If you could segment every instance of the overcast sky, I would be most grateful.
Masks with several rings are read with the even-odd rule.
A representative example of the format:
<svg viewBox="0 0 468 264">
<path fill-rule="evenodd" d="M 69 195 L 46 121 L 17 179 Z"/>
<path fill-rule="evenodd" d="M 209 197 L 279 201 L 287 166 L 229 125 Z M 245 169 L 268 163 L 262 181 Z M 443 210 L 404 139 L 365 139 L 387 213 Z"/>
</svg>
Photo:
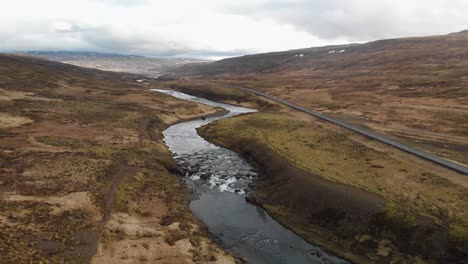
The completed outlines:
<svg viewBox="0 0 468 264">
<path fill-rule="evenodd" d="M 244 54 L 353 42 L 362 42 L 386 38 L 443 34 L 468 29 L 468 0 L 203 0 L 4 0 L 0 0 L 0 50 L 7 51 L 30 50 L 61 50 L 92 51 L 160 56 L 199 57 L 223 57 Z"/>
</svg>

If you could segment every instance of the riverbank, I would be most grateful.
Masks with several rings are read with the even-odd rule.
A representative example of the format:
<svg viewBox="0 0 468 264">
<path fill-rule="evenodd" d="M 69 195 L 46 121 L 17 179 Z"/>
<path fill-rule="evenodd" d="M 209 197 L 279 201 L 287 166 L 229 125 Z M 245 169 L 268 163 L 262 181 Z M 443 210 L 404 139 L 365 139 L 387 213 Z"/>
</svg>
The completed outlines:
<svg viewBox="0 0 468 264">
<path fill-rule="evenodd" d="M 98 253 L 92 258 L 92 263 L 126 263 L 162 261 L 166 263 L 243 263 L 240 259 L 226 252 L 215 243 L 205 226 L 194 216 L 188 205 L 193 192 L 182 181 L 178 173 L 179 169 L 172 159 L 172 155 L 161 141 L 161 131 L 168 126 L 191 120 L 203 119 L 208 117 L 222 115 L 224 111 L 214 108 L 204 114 L 180 119 L 163 127 L 158 133 L 158 141 L 149 143 L 143 147 L 130 163 L 137 166 L 139 170 L 128 176 L 122 186 L 115 192 L 114 212 L 108 220 L 102 234 Z M 162 149 L 164 153 L 164 157 L 159 153 Z"/>
<path fill-rule="evenodd" d="M 222 116 L 194 120 L 176 124 L 163 131 L 165 142 L 173 154 L 179 167 L 185 176 L 184 182 L 193 190 L 195 199 L 189 204 L 192 211 L 206 226 L 210 232 L 217 237 L 223 246 L 244 258 L 250 263 L 266 264 L 281 263 L 292 263 L 296 264 L 305 263 L 348 263 L 312 244 L 309 244 L 303 239 L 275 221 L 261 207 L 245 202 L 245 192 L 250 193 L 252 183 L 256 181 L 258 174 L 255 169 L 236 153 L 221 147 L 209 143 L 198 135 L 196 129 L 215 121 L 243 114 L 257 112 L 253 109 L 234 106 L 195 97 L 180 92 L 160 90 L 155 89 L 154 91 L 166 93 L 179 98 L 223 108 L 229 112 Z"/>
<path fill-rule="evenodd" d="M 287 113 L 257 113 L 220 121 L 199 129 L 199 133 L 210 141 L 247 156 L 263 170 L 265 176 L 256 187 L 253 199 L 282 223 L 311 241 L 321 244 L 338 254 L 358 263 L 377 263 L 397 261 L 404 263 L 440 261 L 457 263 L 466 257 L 466 228 L 467 188 L 457 183 L 460 179 L 451 173 L 424 161 L 416 161 L 407 155 L 381 146 L 380 152 L 368 145 L 376 142 L 366 142 L 318 120 L 311 120 L 306 116 Z M 453 175 L 454 180 L 448 180 Z"/>
</svg>

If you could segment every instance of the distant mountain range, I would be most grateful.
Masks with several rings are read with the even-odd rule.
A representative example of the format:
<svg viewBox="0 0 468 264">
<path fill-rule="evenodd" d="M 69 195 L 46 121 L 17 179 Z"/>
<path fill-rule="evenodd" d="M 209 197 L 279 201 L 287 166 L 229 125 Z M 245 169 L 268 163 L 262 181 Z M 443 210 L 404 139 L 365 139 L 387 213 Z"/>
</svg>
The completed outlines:
<svg viewBox="0 0 468 264">
<path fill-rule="evenodd" d="M 204 63 L 209 62 L 205 60 L 185 58 L 155 58 L 133 55 L 112 54 L 93 52 L 82 52 L 60 51 L 26 51 L 20 53 L 23 54 L 30 55 L 44 58 L 50 60 L 74 65 L 82 67 L 99 69 L 109 71 L 134 73 L 147 75 L 151 77 L 156 77 L 163 74 L 171 69 L 171 70 L 186 64 L 195 63 Z"/>
<path fill-rule="evenodd" d="M 354 70 L 363 70 L 367 71 L 373 68 L 400 69 L 402 65 L 418 65 L 435 64 L 441 67 L 447 67 L 465 63 L 468 56 L 468 30 L 452 33 L 447 35 L 380 40 L 361 44 L 351 44 L 309 48 L 250 55 L 225 59 L 211 63 L 203 64 L 185 65 L 172 70 L 173 75 L 186 76 L 207 76 L 218 75 L 255 74 L 295 72 L 303 73 L 317 71 Z"/>
</svg>

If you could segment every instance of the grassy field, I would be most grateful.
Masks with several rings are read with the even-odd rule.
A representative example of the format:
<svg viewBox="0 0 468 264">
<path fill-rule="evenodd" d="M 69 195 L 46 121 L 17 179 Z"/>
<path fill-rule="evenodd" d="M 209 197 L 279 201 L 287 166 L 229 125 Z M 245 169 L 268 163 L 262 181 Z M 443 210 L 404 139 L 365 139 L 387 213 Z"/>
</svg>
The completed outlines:
<svg viewBox="0 0 468 264">
<path fill-rule="evenodd" d="M 186 203 L 189 191 L 176 175 L 171 173 L 175 166 L 170 153 L 161 140 L 161 131 L 174 122 L 203 114 L 215 113 L 215 109 L 178 100 L 168 96 L 155 93 L 135 84 L 137 76 L 109 73 L 87 69 L 25 57 L 0 55 L 0 263 L 133 263 L 163 261 L 167 263 L 205 263 L 216 260 L 234 263 L 235 259 L 209 240 L 205 230 L 192 214 Z"/>
<path fill-rule="evenodd" d="M 204 80 L 208 83 L 233 84 L 259 90 L 287 100 L 298 105 L 330 115 L 347 122 L 387 135 L 438 155 L 442 153 L 454 153 L 445 156 L 449 159 L 468 165 L 467 125 L 466 118 L 468 114 L 468 96 L 465 79 L 461 77 L 467 73 L 460 72 L 453 78 L 445 76 L 435 79 L 426 75 L 417 75 L 421 69 L 414 69 L 415 73 L 395 71 L 381 72 L 377 74 L 347 69 L 343 71 L 316 71 L 304 73 L 281 73 L 219 78 L 215 80 Z M 415 74 L 410 76 L 404 74 Z"/>
<path fill-rule="evenodd" d="M 272 107 L 262 107 L 254 97 L 239 96 L 238 91 L 226 89 L 229 85 L 245 87 L 279 97 L 306 108 L 317 111 L 461 164 L 468 165 L 468 65 L 466 60 L 468 33 L 464 31 L 448 35 L 384 40 L 360 44 L 319 47 L 251 55 L 226 59 L 202 65 L 186 65 L 173 71 L 181 80 L 172 82 L 173 87 L 179 87 L 192 93 L 247 106 L 257 107 L 265 112 L 221 121 L 199 130 L 202 134 L 214 142 L 229 147 L 249 157 L 262 168 L 266 176 L 256 189 L 256 196 L 252 200 L 267 208 L 278 220 L 309 239 L 337 252 L 354 254 L 349 258 L 362 263 L 416 263 L 424 261 L 435 263 L 459 263 L 468 258 L 467 177 L 458 174 L 389 147 L 272 103 Z M 384 205 L 378 210 L 365 199 L 379 205 L 380 198 Z M 358 208 L 367 208 L 366 213 Z"/>
<path fill-rule="evenodd" d="M 200 133 L 209 140 L 244 154 L 264 169 L 282 160 L 303 172 L 305 176 L 291 169 L 279 175 L 266 171 L 266 177 L 256 188 L 256 200 L 281 222 L 312 241 L 323 245 L 357 262 L 373 262 L 378 263 L 394 261 L 401 263 L 444 261 L 463 258 L 468 252 L 466 247 L 468 239 L 468 183 L 465 177 L 397 150 L 367 139 L 309 116 L 284 109 L 280 111 L 270 111 L 221 120 L 199 129 Z M 330 212 L 330 208 L 318 210 L 321 206 L 314 203 L 305 204 L 320 184 L 316 179 L 321 179 L 344 186 L 346 190 L 331 188 L 321 199 L 334 199 L 335 192 L 347 193 L 347 199 L 366 205 L 366 196 L 355 190 L 362 190 L 382 198 L 383 205 L 358 221 L 347 216 L 340 223 L 340 214 Z M 336 203 L 329 207 L 345 209 L 353 205 Z M 272 156 L 276 157 L 269 160 L 264 157 Z M 302 197 L 296 194 L 303 192 Z"/>
<path fill-rule="evenodd" d="M 201 81 L 201 82 L 193 80 L 187 81 L 178 80 L 174 81 L 158 82 L 157 85 L 165 88 L 179 91 L 188 94 L 204 98 L 211 100 L 240 105 L 247 107 L 253 107 L 260 110 L 274 110 L 272 109 L 281 110 L 280 106 L 272 101 L 264 98 L 257 97 L 253 97 L 250 93 L 227 86 L 218 84 L 210 84 L 209 82 Z"/>
</svg>

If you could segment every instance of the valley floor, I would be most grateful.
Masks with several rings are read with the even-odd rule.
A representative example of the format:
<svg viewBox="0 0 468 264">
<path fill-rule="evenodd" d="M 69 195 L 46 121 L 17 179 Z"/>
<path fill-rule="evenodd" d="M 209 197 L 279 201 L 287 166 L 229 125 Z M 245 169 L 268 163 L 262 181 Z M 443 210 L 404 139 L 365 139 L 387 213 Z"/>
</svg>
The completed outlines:
<svg viewBox="0 0 468 264">
<path fill-rule="evenodd" d="M 170 125 L 183 120 L 215 113 L 217 109 L 150 92 L 148 88 L 171 88 L 211 99 L 256 108 L 262 112 L 221 120 L 199 130 L 202 135 L 211 141 L 243 154 L 259 167 L 264 176 L 249 199 L 263 207 L 276 219 L 305 238 L 357 263 L 460 263 L 468 257 L 468 178 L 408 154 L 264 99 L 211 82 L 153 82 L 148 85 L 136 84 L 137 76 L 96 71 L 27 57 L 0 55 L 0 254 L 4 263 L 87 263 L 211 263 L 235 263 L 240 261 L 211 241 L 207 231 L 191 212 L 188 206 L 190 191 L 175 174 L 177 170 L 171 154 L 163 143 L 161 132 Z M 448 138 L 454 142 L 465 135 L 456 134 L 464 125 L 456 125 Z M 443 118 L 458 122 L 460 115 Z M 462 147 L 446 157 L 456 157 Z M 295 93 L 290 93 L 296 98 L 304 98 Z"/>
<path fill-rule="evenodd" d="M 407 83 L 398 79 L 398 75 L 384 78 L 363 73 L 340 73 L 318 72 L 310 74 L 291 74 L 259 75 L 246 80 L 242 77 L 229 79 L 220 83 L 228 83 L 237 84 L 276 96 L 303 107 L 321 112 L 342 121 L 371 130 L 411 146 L 424 150 L 466 166 L 468 162 L 468 101 L 467 96 L 468 89 L 457 86 L 423 83 L 429 77 L 423 76 Z"/>
</svg>

